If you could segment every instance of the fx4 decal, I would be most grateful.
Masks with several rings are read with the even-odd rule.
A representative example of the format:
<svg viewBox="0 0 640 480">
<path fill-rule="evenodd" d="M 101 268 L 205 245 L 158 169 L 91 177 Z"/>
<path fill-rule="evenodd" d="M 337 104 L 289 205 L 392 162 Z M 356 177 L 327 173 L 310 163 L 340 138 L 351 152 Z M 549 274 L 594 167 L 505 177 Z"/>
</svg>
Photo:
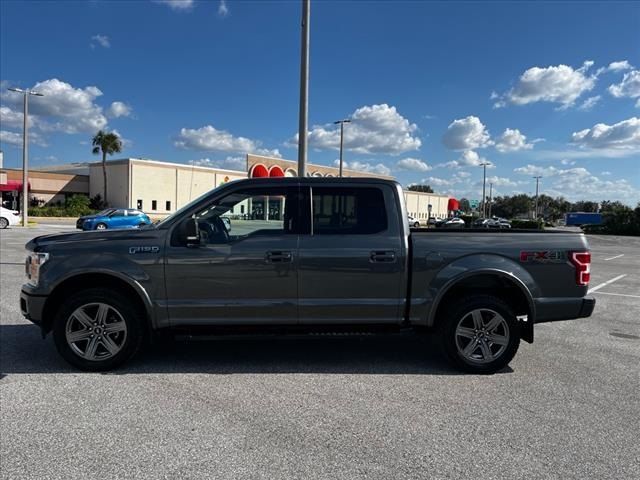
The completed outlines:
<svg viewBox="0 0 640 480">
<path fill-rule="evenodd" d="M 562 251 L 520 251 L 520 262 L 525 263 L 562 263 L 566 262 L 568 258 L 566 252 Z"/>
</svg>

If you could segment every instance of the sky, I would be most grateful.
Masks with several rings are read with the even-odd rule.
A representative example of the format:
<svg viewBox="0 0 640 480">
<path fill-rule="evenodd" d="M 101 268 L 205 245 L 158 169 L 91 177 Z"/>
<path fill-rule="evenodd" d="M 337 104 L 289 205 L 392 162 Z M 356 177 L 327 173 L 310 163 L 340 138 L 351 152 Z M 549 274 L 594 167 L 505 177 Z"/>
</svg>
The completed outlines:
<svg viewBox="0 0 640 480">
<path fill-rule="evenodd" d="M 633 206 L 640 202 L 640 2 L 321 1 L 312 0 L 309 108 L 309 163 L 332 166 L 338 159 L 339 131 L 334 120 L 352 119 L 345 127 L 345 167 L 393 175 L 403 184 L 429 184 L 438 192 L 471 199 L 481 199 L 483 169 L 479 164 L 490 161 L 486 174 L 495 195 L 535 194 L 535 176 L 540 176 L 540 193 L 576 200 L 618 200 Z M 22 99 L 7 87 L 33 88 L 45 96 L 30 98 L 30 164 L 36 166 L 100 160 L 91 155 L 90 139 L 99 128 L 116 132 L 125 140 L 122 156 L 243 169 L 246 152 L 297 160 L 301 6 L 299 1 L 129 0 L 20 1 L 0 0 L 0 148 L 5 152 L 5 167 L 21 167 Z"/>
</svg>

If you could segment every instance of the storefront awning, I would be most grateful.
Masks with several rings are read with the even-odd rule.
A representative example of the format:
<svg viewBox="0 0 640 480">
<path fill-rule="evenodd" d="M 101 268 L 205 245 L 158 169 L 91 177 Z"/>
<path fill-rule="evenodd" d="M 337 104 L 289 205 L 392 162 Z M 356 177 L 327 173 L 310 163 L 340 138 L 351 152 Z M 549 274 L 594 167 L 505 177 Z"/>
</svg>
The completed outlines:
<svg viewBox="0 0 640 480">
<path fill-rule="evenodd" d="M 7 180 L 7 183 L 0 183 L 0 191 L 5 192 L 16 191 L 21 192 L 23 188 L 23 184 L 22 181 L 16 180 Z M 31 185 L 29 182 L 29 189 L 31 189 Z"/>
</svg>

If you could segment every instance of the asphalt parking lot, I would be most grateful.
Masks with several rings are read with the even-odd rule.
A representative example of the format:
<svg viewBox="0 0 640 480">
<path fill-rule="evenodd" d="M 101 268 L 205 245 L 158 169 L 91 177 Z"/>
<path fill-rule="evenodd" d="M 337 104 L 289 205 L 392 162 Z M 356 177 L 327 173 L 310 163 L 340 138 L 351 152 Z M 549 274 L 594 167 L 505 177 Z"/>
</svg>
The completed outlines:
<svg viewBox="0 0 640 480">
<path fill-rule="evenodd" d="M 0 230 L 0 478 L 171 478 L 301 478 L 377 478 L 381 479 L 428 478 L 599 478 L 640 478 L 640 238 L 590 237 L 593 256 L 591 287 L 598 303 L 591 319 L 537 325 L 534 345 L 523 343 L 509 370 L 492 376 L 461 375 L 449 368 L 437 355 L 432 341 L 408 337 L 280 339 L 235 339 L 182 343 L 146 351 L 125 368 L 109 375 L 75 372 L 57 355 L 50 337 L 43 341 L 37 328 L 22 318 L 18 306 L 19 290 L 24 274 L 24 243 L 33 236 L 72 228 L 61 225 L 43 225 L 33 228 Z"/>
</svg>

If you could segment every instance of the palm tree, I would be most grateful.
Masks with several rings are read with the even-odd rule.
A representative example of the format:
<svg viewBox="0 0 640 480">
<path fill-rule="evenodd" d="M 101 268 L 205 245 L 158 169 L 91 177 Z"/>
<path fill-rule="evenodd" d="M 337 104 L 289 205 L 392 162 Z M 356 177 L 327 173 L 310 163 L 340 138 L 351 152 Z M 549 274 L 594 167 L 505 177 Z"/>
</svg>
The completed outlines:
<svg viewBox="0 0 640 480">
<path fill-rule="evenodd" d="M 100 130 L 99 130 L 93 138 L 92 141 L 93 148 L 92 153 L 96 155 L 102 152 L 102 164 L 104 183 L 103 199 L 104 199 L 105 206 L 108 206 L 107 191 L 107 182 L 106 159 L 107 155 L 113 155 L 114 153 L 118 153 L 122 151 L 122 142 L 117 134 Z"/>
</svg>

